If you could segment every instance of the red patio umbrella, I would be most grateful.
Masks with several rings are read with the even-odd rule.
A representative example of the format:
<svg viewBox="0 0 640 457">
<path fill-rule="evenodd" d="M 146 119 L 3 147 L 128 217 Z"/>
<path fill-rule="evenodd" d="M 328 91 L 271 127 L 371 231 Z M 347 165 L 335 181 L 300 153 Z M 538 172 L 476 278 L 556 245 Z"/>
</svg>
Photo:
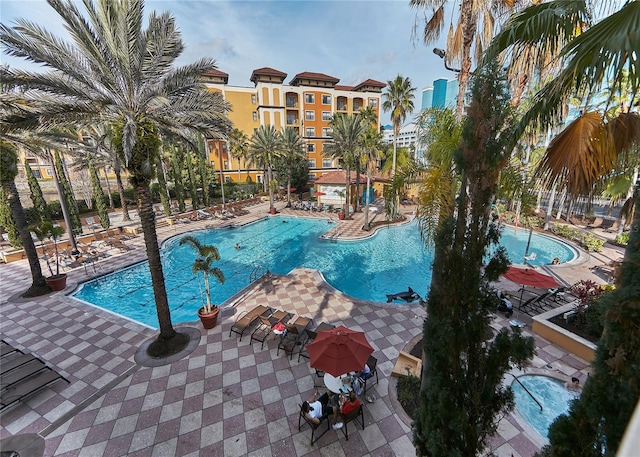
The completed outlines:
<svg viewBox="0 0 640 457">
<path fill-rule="evenodd" d="M 359 331 L 349 329 L 343 326 L 339 326 L 330 330 L 318 332 L 314 341 L 306 346 L 310 359 L 310 365 L 318 370 L 323 371 L 337 377 L 343 374 L 353 371 L 362 370 L 373 350 L 371 346 L 368 342 L 364 333 Z"/>
<path fill-rule="evenodd" d="M 558 287 L 559 285 L 553 277 L 540 273 L 535 270 L 528 268 L 524 269 L 513 267 L 508 267 L 507 271 L 502 276 L 507 279 L 523 286 L 521 292 L 519 307 L 522 306 L 524 290 L 524 287 L 527 286 L 544 289 Z M 511 324 L 521 327 L 525 324 L 516 319 L 509 322 L 513 323 Z"/>
<path fill-rule="evenodd" d="M 529 268 L 524 269 L 513 267 L 509 267 L 507 271 L 502 276 L 511 281 L 522 285 L 527 286 L 544 289 L 549 288 L 558 287 L 559 285 L 553 277 L 540 273 L 537 271 Z"/>
<path fill-rule="evenodd" d="M 323 192 L 321 192 L 317 191 L 319 192 L 314 192 L 313 195 L 315 197 L 324 196 L 327 194 Z"/>
</svg>

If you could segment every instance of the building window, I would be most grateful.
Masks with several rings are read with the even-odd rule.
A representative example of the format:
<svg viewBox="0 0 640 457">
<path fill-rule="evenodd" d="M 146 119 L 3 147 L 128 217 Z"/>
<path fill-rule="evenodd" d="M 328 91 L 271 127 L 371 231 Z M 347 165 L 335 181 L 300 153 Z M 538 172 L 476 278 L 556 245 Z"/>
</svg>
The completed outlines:
<svg viewBox="0 0 640 457">
<path fill-rule="evenodd" d="M 314 121 L 315 119 L 315 112 L 311 110 L 307 110 L 306 112 L 305 110 L 305 120 Z"/>
<path fill-rule="evenodd" d="M 314 104 L 315 102 L 315 95 L 313 94 L 305 94 L 305 103 L 310 104 Z"/>
<path fill-rule="evenodd" d="M 333 167 L 332 160 L 331 158 L 323 158 L 322 161 L 322 167 L 325 168 L 329 168 Z"/>
<path fill-rule="evenodd" d="M 258 119 L 258 113 L 256 112 L 254 112 L 252 113 L 253 121 L 257 121 Z"/>
<path fill-rule="evenodd" d="M 369 99 L 369 106 L 372 108 L 378 108 L 378 99 Z"/>
<path fill-rule="evenodd" d="M 315 128 L 311 127 L 306 127 L 305 130 L 305 136 L 310 137 L 315 137 Z"/>
<path fill-rule="evenodd" d="M 314 153 L 315 151 L 315 144 L 313 143 L 307 143 L 306 148 L 308 153 Z"/>
<path fill-rule="evenodd" d="M 308 159 L 308 167 L 311 168 L 315 168 L 316 166 L 316 160 L 314 159 Z"/>
<path fill-rule="evenodd" d="M 251 97 L 251 103 L 253 104 L 257 104 L 257 96 L 254 94 L 252 94 Z"/>
<path fill-rule="evenodd" d="M 332 129 L 327 127 L 323 128 L 322 129 L 322 136 L 325 137 L 330 137 L 332 133 Z"/>
<path fill-rule="evenodd" d="M 38 168 L 32 168 L 32 172 L 33 174 L 36 179 L 40 179 L 42 178 L 42 174 L 40 169 Z"/>
<path fill-rule="evenodd" d="M 322 120 L 325 121 L 331 121 L 332 117 L 332 113 L 328 111 L 323 111 L 322 114 Z"/>
<path fill-rule="evenodd" d="M 322 104 L 326 105 L 330 105 L 331 103 L 331 96 L 329 95 L 322 95 Z"/>
</svg>

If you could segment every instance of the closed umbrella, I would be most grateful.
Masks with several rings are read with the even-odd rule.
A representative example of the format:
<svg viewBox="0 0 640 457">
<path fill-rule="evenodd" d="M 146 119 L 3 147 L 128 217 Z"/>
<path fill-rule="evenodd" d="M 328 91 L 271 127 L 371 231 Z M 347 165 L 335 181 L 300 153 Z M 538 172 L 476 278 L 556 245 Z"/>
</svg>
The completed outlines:
<svg viewBox="0 0 640 457">
<path fill-rule="evenodd" d="M 330 330 L 318 332 L 314 341 L 306 346 L 309 355 L 311 367 L 330 374 L 337 377 L 343 374 L 353 371 L 362 370 L 373 350 L 364 333 L 359 331 L 349 329 L 343 326 L 339 326 Z"/>
</svg>

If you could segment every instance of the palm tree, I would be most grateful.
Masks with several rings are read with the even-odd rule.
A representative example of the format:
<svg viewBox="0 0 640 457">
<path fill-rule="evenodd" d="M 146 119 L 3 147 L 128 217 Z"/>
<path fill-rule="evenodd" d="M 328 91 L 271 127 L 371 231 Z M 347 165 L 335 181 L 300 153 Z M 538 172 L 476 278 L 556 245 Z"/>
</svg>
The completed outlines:
<svg viewBox="0 0 640 457">
<path fill-rule="evenodd" d="M 9 54 L 44 65 L 51 70 L 43 74 L 3 68 L 2 76 L 7 82 L 28 91 L 30 111 L 3 121 L 14 128 L 33 127 L 37 119 L 43 126 L 55 125 L 81 127 L 96 122 L 107 122 L 113 125 L 116 148 L 131 177 L 135 190 L 154 292 L 160 330 L 160 334 L 148 350 L 150 355 L 161 356 L 183 349 L 188 342 L 188 334 L 178 334 L 172 326 L 155 225 L 155 219 L 149 186 L 154 175 L 156 159 L 160 145 L 159 130 L 177 137 L 185 137 L 196 131 L 210 137 L 219 137 L 229 127 L 225 114 L 229 109 L 220 94 L 207 91 L 201 81 L 201 74 L 215 68 L 215 61 L 205 58 L 184 67 L 172 67 L 184 49 L 174 18 L 167 13 L 151 13 L 147 23 L 144 19 L 143 0 L 100 0 L 83 3 L 87 11 L 83 14 L 72 1 L 50 0 L 49 4 L 58 15 L 71 36 L 71 42 L 66 42 L 27 20 L 17 20 L 16 27 L 0 26 L 0 41 Z"/>
<path fill-rule="evenodd" d="M 42 295 L 49 293 L 51 289 L 45 282 L 35 245 L 28 229 L 24 212 L 15 183 L 15 178 L 18 172 L 17 167 L 18 158 L 16 148 L 10 143 L 2 139 L 0 142 L 0 183 L 8 202 L 16 227 L 20 234 L 20 239 L 29 263 L 32 279 L 32 285 L 21 295 L 24 297 L 30 297 Z"/>
<path fill-rule="evenodd" d="M 291 202 L 290 198 L 291 192 L 292 166 L 302 157 L 305 157 L 304 147 L 304 143 L 297 130 L 291 127 L 285 127 L 281 134 L 281 149 L 282 153 L 280 162 L 287 168 L 283 171 L 287 178 L 287 207 L 291 207 Z"/>
<path fill-rule="evenodd" d="M 243 131 L 237 128 L 233 128 L 227 137 L 227 141 L 229 149 L 229 153 L 237 158 L 238 162 L 238 183 L 242 182 L 241 181 L 241 160 L 246 158 L 249 147 L 249 140 Z"/>
<path fill-rule="evenodd" d="M 515 2 L 511 0 L 500 0 L 496 2 L 489 0 L 461 0 L 456 24 L 449 24 L 445 56 L 447 64 L 459 63 L 458 81 L 459 85 L 456 109 L 456 117 L 459 122 L 463 114 L 465 95 L 471 73 L 472 53 L 478 62 L 483 54 L 483 50 L 491 40 L 500 18 L 511 11 L 522 2 Z M 449 3 L 445 0 L 410 0 L 410 6 L 418 10 L 431 10 L 431 15 L 425 18 L 422 40 L 426 45 L 436 42 L 444 29 L 446 20 L 445 7 Z M 419 18 L 417 18 L 413 28 L 417 29 Z"/>
<path fill-rule="evenodd" d="M 423 178 L 420 185 L 416 218 L 420 226 L 422 237 L 430 243 L 434 241 L 437 227 L 444 222 L 445 218 L 453 216 L 455 196 L 460 184 L 460 176 L 456 171 L 454 164 L 454 153 L 460 147 L 462 130 L 462 124 L 456 120 L 455 114 L 452 110 L 448 109 L 429 109 L 420 113 L 417 121 L 421 128 L 420 143 L 427 145 L 425 153 L 429 165 L 423 172 Z"/>
<path fill-rule="evenodd" d="M 332 140 L 324 149 L 323 154 L 337 160 L 342 161 L 342 166 L 345 171 L 345 195 L 344 212 L 346 217 L 349 217 L 349 204 L 350 198 L 349 194 L 351 181 L 351 168 L 354 163 L 355 152 L 361 147 L 361 136 L 364 129 L 363 118 L 357 114 L 352 114 L 336 113 L 330 122 L 332 130 Z"/>
<path fill-rule="evenodd" d="M 369 217 L 370 199 L 371 177 L 376 168 L 380 153 L 383 147 L 382 142 L 383 135 L 378 130 L 375 125 L 371 125 L 363 131 L 361 139 L 362 141 L 363 159 L 365 166 L 367 178 L 364 223 L 364 229 L 369 231 L 370 227 Z"/>
<path fill-rule="evenodd" d="M 497 37 L 495 46 L 491 50 L 492 55 L 510 50 L 514 43 L 524 42 L 543 45 L 560 30 L 580 30 L 579 34 L 568 41 L 559 55 L 560 67 L 558 74 L 535 95 L 534 103 L 513 132 L 513 142 L 518 140 L 522 131 L 530 125 L 551 126 L 562 111 L 563 102 L 571 95 L 577 95 L 588 108 L 594 93 L 605 93 L 602 88 L 608 84 L 616 89 L 621 87 L 625 79 L 624 70 L 628 69 L 629 98 L 626 106 L 637 106 L 640 86 L 640 63 L 637 57 L 640 40 L 640 1 L 627 1 L 618 9 L 594 24 L 576 20 L 575 9 L 588 10 L 589 2 L 583 1 L 557 1 L 531 7 L 510 21 L 507 28 Z M 561 453 L 570 447 L 582 455 L 614 455 L 619 449 L 622 437 L 640 397 L 640 388 L 637 382 L 637 355 L 640 350 L 637 335 L 640 319 L 636 311 L 640 296 L 640 249 L 640 217 L 636 211 L 626 251 L 616 282 L 616 290 L 602 298 L 600 306 L 605 309 L 603 325 L 604 331 L 598 346 L 592 372 L 579 399 L 573 403 L 568 416 L 560 416 L 549 429 L 550 447 L 543 449 L 543 456 Z M 626 154 L 640 143 L 640 115 L 626 109 L 612 119 L 600 112 L 587 109 L 552 141 L 543 160 L 543 168 L 549 176 L 562 178 L 571 195 L 589 194 L 600 177 L 609 174 L 620 155 Z M 636 188 L 636 204 L 640 198 L 640 189 Z M 579 442 L 579 448 L 572 447 Z"/>
<path fill-rule="evenodd" d="M 391 118 L 393 125 L 394 134 L 393 149 L 393 159 L 391 172 L 392 176 L 395 175 L 396 169 L 397 139 L 401 128 L 408 114 L 412 113 L 414 109 L 414 105 L 413 101 L 416 88 L 412 86 L 409 78 L 404 78 L 399 74 L 395 80 L 388 81 L 386 90 L 383 94 L 384 100 L 382 106 L 384 111 L 391 111 Z"/>
<path fill-rule="evenodd" d="M 224 284 L 225 278 L 224 274 L 218 267 L 214 267 L 213 263 L 220 260 L 220 255 L 216 246 L 212 245 L 201 244 L 198 239 L 193 236 L 188 235 L 181 238 L 179 245 L 187 244 L 196 250 L 197 256 L 192 267 L 192 272 L 195 274 L 202 273 L 207 300 L 204 309 L 204 314 L 210 314 L 214 311 L 211 299 L 209 277 L 214 277 L 220 284 Z"/>
<path fill-rule="evenodd" d="M 272 125 L 262 125 L 254 133 L 250 141 L 249 152 L 250 160 L 254 161 L 259 166 L 267 171 L 267 176 L 266 183 L 269 190 L 270 209 L 272 212 L 274 208 L 274 186 L 271 184 L 274 182 L 273 175 L 273 164 L 276 157 L 280 155 L 281 147 L 280 135 Z"/>
</svg>

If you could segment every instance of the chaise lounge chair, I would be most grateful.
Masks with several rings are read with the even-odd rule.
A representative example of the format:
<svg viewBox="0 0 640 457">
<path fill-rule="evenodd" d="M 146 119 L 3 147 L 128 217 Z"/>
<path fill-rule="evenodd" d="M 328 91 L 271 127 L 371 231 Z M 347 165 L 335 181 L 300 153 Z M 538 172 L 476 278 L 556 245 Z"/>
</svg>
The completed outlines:
<svg viewBox="0 0 640 457">
<path fill-rule="evenodd" d="M 240 335 L 240 342 L 245 331 L 253 326 L 257 322 L 259 321 L 258 317 L 261 316 L 267 317 L 271 315 L 273 311 L 272 309 L 263 305 L 258 305 L 252 309 L 240 314 L 230 328 L 229 337 L 232 332 Z"/>
<path fill-rule="evenodd" d="M 37 392 L 41 389 L 53 383 L 58 380 L 62 379 L 68 382 L 65 378 L 47 366 L 38 358 L 30 354 L 25 354 L 10 345 L 3 340 L 0 346 L 2 349 L 2 362 L 0 372 L 0 412 Z"/>
</svg>

